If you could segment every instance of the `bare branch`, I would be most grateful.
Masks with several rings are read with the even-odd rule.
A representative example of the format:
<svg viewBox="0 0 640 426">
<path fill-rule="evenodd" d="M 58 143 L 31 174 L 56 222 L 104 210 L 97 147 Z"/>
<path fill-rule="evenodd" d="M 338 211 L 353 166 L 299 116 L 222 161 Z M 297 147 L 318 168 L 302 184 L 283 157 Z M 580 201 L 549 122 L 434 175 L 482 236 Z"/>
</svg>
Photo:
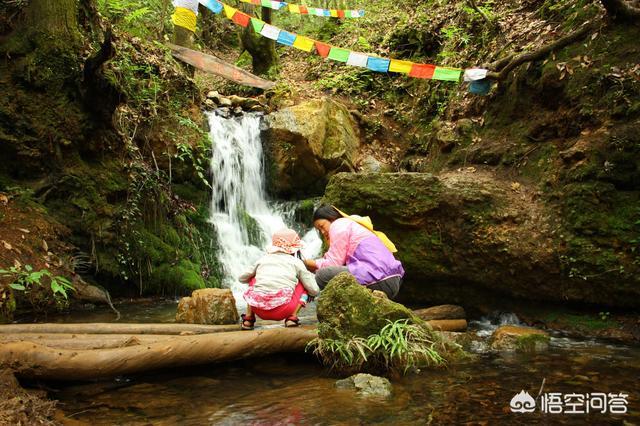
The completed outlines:
<svg viewBox="0 0 640 426">
<path fill-rule="evenodd" d="M 517 56 L 513 55 L 499 60 L 493 63 L 494 68 L 487 74 L 487 78 L 495 80 L 501 80 L 505 79 L 509 72 L 522 64 L 542 59 L 552 52 L 560 49 L 585 37 L 598 27 L 600 20 L 596 20 L 584 24 L 581 28 L 567 35 L 532 52 L 525 52 Z"/>
<path fill-rule="evenodd" d="M 475 0 L 467 0 L 467 1 L 471 8 L 475 10 L 486 22 L 492 26 L 496 25 L 494 21 L 489 18 L 486 13 L 479 8 Z"/>
</svg>

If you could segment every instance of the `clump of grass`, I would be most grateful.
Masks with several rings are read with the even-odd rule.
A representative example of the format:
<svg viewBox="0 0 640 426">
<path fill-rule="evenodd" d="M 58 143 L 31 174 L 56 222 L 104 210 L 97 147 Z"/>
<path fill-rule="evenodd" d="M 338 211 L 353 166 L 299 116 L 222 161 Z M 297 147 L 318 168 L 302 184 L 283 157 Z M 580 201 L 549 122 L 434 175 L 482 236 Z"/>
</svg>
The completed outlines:
<svg viewBox="0 0 640 426">
<path fill-rule="evenodd" d="M 446 365 L 446 359 L 440 354 L 448 351 L 444 342 L 424 328 L 415 324 L 410 324 L 408 319 L 404 319 L 393 322 L 389 321 L 379 332 L 366 338 L 358 337 L 353 337 L 347 340 L 316 338 L 307 345 L 307 350 L 311 350 L 322 362 L 332 370 L 341 372 L 364 371 L 401 372 L 405 375 L 408 371 L 423 367 L 434 367 Z"/>
</svg>

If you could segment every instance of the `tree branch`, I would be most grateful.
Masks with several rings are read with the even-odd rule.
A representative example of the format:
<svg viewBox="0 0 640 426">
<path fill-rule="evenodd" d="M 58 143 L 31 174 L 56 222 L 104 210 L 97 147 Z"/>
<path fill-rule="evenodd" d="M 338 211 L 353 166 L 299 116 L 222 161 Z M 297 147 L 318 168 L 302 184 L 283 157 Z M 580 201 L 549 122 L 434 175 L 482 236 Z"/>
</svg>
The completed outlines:
<svg viewBox="0 0 640 426">
<path fill-rule="evenodd" d="M 579 29 L 567 35 L 532 52 L 525 52 L 519 55 L 513 55 L 499 60 L 488 66 L 491 71 L 487 74 L 487 78 L 494 80 L 502 80 L 506 78 L 510 71 L 525 63 L 535 61 L 543 58 L 552 52 L 560 49 L 585 37 L 598 27 L 600 21 L 596 20 L 585 24 Z"/>
<path fill-rule="evenodd" d="M 486 22 L 492 26 L 495 26 L 495 22 L 488 17 L 485 12 L 482 11 L 477 5 L 476 1 L 474 0 L 467 0 L 467 1 L 471 8 L 475 10 Z"/>
</svg>

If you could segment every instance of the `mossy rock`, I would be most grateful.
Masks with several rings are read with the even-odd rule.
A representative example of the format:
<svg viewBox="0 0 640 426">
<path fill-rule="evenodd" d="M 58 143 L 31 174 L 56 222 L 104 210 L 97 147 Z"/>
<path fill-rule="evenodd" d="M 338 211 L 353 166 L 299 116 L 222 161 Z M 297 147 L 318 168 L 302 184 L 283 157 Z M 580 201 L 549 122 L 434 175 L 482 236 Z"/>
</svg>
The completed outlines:
<svg viewBox="0 0 640 426">
<path fill-rule="evenodd" d="M 321 293 L 318 299 L 317 312 L 319 323 L 318 329 L 320 338 L 348 340 L 352 337 L 361 337 L 365 338 L 380 331 L 386 324 L 407 318 L 412 323 L 429 327 L 426 323 L 419 318 L 410 310 L 403 305 L 381 297 L 374 296 L 373 292 L 358 283 L 351 274 L 344 272 L 333 278 Z"/>
</svg>

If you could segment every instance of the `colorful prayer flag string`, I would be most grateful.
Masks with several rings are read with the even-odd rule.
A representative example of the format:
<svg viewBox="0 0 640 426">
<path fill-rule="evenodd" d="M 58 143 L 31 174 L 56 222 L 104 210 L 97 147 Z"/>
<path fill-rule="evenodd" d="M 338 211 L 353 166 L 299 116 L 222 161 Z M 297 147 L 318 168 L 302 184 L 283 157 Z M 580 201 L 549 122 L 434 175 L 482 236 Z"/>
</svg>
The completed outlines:
<svg viewBox="0 0 640 426">
<path fill-rule="evenodd" d="M 389 72 L 402 73 L 412 77 L 418 78 L 457 82 L 459 81 L 463 70 L 458 68 L 444 67 L 428 64 L 419 64 L 403 60 L 382 58 L 337 47 L 283 30 L 242 12 L 230 6 L 214 0 L 199 0 L 202 4 L 216 14 L 224 13 L 226 17 L 235 23 L 244 27 L 251 25 L 254 31 L 262 36 L 276 41 L 281 44 L 294 47 L 307 52 L 315 50 L 317 54 L 323 57 L 350 65 L 365 68 L 375 72 Z M 191 10 L 178 6 L 174 15 L 174 23 L 195 30 L 195 13 Z M 188 15 L 188 21 L 184 18 L 184 9 L 194 16 Z M 258 0 L 262 2 L 283 3 L 270 0 Z M 472 78 L 481 78 L 477 70 Z M 194 0 L 175 0 L 181 2 L 186 2 Z M 183 17 L 175 20 L 176 16 Z"/>
<path fill-rule="evenodd" d="M 280 10 L 284 9 L 291 13 L 306 15 L 311 15 L 323 17 L 352 18 L 359 18 L 364 16 L 365 10 L 352 10 L 330 9 L 315 8 L 304 5 L 292 4 L 284 1 L 266 0 L 239 0 L 242 2 L 269 8 L 276 10 Z"/>
</svg>

